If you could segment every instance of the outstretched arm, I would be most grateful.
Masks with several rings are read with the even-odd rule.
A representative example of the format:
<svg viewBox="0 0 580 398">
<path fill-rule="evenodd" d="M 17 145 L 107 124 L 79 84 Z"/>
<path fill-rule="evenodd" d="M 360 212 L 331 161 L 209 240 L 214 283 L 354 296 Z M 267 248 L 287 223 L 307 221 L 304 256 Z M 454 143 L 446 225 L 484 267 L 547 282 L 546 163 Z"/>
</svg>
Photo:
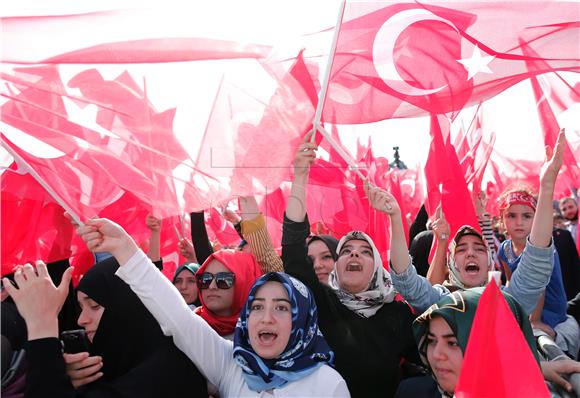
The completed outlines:
<svg viewBox="0 0 580 398">
<path fill-rule="evenodd" d="M 232 360 L 232 347 L 231 342 L 224 340 L 202 319 L 191 311 L 175 287 L 158 270 L 138 247 L 130 236 L 118 225 L 108 219 L 91 219 L 83 226 L 77 228 L 77 232 L 86 243 L 88 248 L 93 251 L 106 251 L 112 253 L 121 265 L 115 274 L 128 284 L 159 323 L 164 333 L 172 336 L 176 346 L 190 358 L 208 379 L 212 383 L 219 386 L 224 375 L 234 364 Z"/>
<path fill-rule="evenodd" d="M 241 224 L 242 234 L 244 238 L 250 246 L 261 268 L 263 273 L 274 272 L 283 272 L 283 266 L 282 261 L 275 250 L 265 222 L 264 216 L 260 213 L 257 202 L 253 196 L 241 197 L 239 200 L 242 219 Z"/>
<path fill-rule="evenodd" d="M 441 284 L 446 280 L 447 276 L 446 254 L 449 240 L 450 228 L 440 207 L 438 211 L 439 216 L 431 225 L 437 244 L 433 260 L 429 268 L 427 275 L 427 279 L 432 285 Z"/>
<path fill-rule="evenodd" d="M 317 148 L 316 144 L 309 142 L 310 135 L 307 133 L 296 154 L 294 161 L 294 178 L 292 184 L 290 197 L 288 198 L 286 211 L 286 215 L 289 220 L 296 222 L 300 222 L 304 221 L 306 214 L 306 189 L 310 168 L 316 157 L 315 149 Z"/>
<path fill-rule="evenodd" d="M 541 247 L 548 247 L 552 241 L 553 212 L 552 205 L 554 190 L 558 174 L 563 162 L 564 150 L 567 142 L 563 128 L 559 135 L 554 150 L 546 146 L 546 160 L 540 173 L 540 186 L 537 207 L 533 222 L 529 240 L 534 246 Z"/>
<path fill-rule="evenodd" d="M 153 262 L 161 260 L 161 249 L 160 251 L 161 243 L 160 244 L 161 238 L 160 236 L 161 232 L 161 220 L 155 217 L 151 214 L 148 214 L 146 218 L 146 223 L 147 227 L 151 230 L 151 233 L 147 255 Z"/>
<path fill-rule="evenodd" d="M 449 292 L 441 286 L 434 287 L 423 277 L 417 274 L 408 250 L 402 221 L 400 208 L 395 198 L 388 192 L 380 188 L 371 186 L 365 181 L 365 189 L 371 205 L 375 210 L 383 212 L 389 215 L 391 220 L 391 244 L 390 248 L 391 276 L 394 286 L 408 303 L 418 311 L 423 311 L 432 304 L 438 301 L 441 296 Z"/>
</svg>

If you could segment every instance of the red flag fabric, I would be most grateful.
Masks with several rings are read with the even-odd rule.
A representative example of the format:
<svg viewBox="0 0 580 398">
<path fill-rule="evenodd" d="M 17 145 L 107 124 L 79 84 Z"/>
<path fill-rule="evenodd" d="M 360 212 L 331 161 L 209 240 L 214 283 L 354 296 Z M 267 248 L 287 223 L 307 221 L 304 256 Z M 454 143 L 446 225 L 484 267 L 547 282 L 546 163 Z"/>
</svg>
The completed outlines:
<svg viewBox="0 0 580 398">
<path fill-rule="evenodd" d="M 195 164 L 198 169 L 206 175 L 194 174 L 192 184 L 198 188 L 196 194 L 186 197 L 187 209 L 204 209 L 223 202 L 233 196 L 246 196 L 252 194 L 262 194 L 273 191 L 279 186 L 281 181 L 288 178 L 295 151 L 302 137 L 306 132 L 313 119 L 314 107 L 301 82 L 296 80 L 291 70 L 280 75 L 278 71 L 254 61 L 246 71 L 251 71 L 251 78 L 246 77 L 246 82 L 231 83 L 227 79 L 222 82 L 214 104 Z"/>
<path fill-rule="evenodd" d="M 270 51 L 272 47 L 248 43 L 208 38 L 195 31 L 195 25 L 192 21 L 191 10 L 187 11 L 172 6 L 162 9 L 119 10 L 70 15 L 15 17 L 2 17 L 1 62 L 22 64 L 96 64 L 177 62 L 214 59 L 243 58 L 264 58 Z"/>
<path fill-rule="evenodd" d="M 52 198 L 34 179 L 30 174 L 18 170 L 18 166 L 14 163 L 0 176 L 2 189 L 1 202 L 1 260 L 2 268 L 0 274 L 4 275 L 12 272 L 14 266 L 41 259 L 48 263 L 68 258 L 71 254 L 71 241 L 73 237 L 73 228 L 69 221 L 64 218 L 64 211 Z"/>
<path fill-rule="evenodd" d="M 352 1 L 346 4 L 341 23 L 323 113 L 324 120 L 332 123 L 349 124 L 366 123 L 396 117 L 410 117 L 432 113 L 454 113 L 466 106 L 490 98 L 518 82 L 533 75 L 556 70 L 580 70 L 580 50 L 577 44 L 580 24 L 577 19 L 577 6 L 569 2 L 521 1 L 515 2 L 489 2 L 421 3 L 406 1 L 397 3 Z M 520 39 L 533 48 L 547 64 L 542 70 L 528 71 L 524 61 L 529 58 L 522 53 Z"/>
<path fill-rule="evenodd" d="M 224 218 L 217 209 L 214 207 L 209 210 L 209 216 L 206 223 L 210 240 L 213 236 L 222 246 L 235 247 L 240 243 L 241 238 L 231 223 L 225 220 Z"/>
<path fill-rule="evenodd" d="M 561 104 L 566 100 L 557 98 L 559 96 L 554 92 L 545 92 L 539 81 L 536 77 L 531 77 L 530 79 L 537 106 L 540 122 L 544 135 L 544 141 L 547 146 L 554 147 L 559 134 L 560 128 L 554 112 L 548 101 L 548 96 L 552 97 L 557 104 Z M 568 143 L 566 143 L 563 161 L 563 171 L 562 175 L 569 180 L 568 183 L 571 188 L 577 186 L 580 180 L 580 155 L 577 159 L 572 152 Z M 534 71 L 545 67 L 545 61 L 531 59 L 526 61 L 529 70 Z M 527 45 L 523 45 L 521 49 L 531 58 L 537 58 L 538 54 Z"/>
<path fill-rule="evenodd" d="M 480 229 L 470 194 L 454 149 L 449 140 L 449 123 L 446 117 L 431 115 L 431 131 L 432 141 L 425 167 L 425 175 L 428 199 L 426 203 L 427 212 L 433 216 L 439 203 L 450 226 L 450 233 L 452 237 L 462 225 L 470 225 L 478 230 Z M 443 130 L 447 131 L 447 143 L 443 139 Z"/>
<path fill-rule="evenodd" d="M 514 397 L 550 397 L 540 369 L 505 299 L 495 283 L 489 283 L 479 301 L 464 357 L 461 373 L 455 389 L 455 397 L 459 398 L 486 397 L 503 398 Z M 517 377 L 513 374 L 517 368 Z M 483 375 L 494 375 L 491 378 Z"/>
</svg>

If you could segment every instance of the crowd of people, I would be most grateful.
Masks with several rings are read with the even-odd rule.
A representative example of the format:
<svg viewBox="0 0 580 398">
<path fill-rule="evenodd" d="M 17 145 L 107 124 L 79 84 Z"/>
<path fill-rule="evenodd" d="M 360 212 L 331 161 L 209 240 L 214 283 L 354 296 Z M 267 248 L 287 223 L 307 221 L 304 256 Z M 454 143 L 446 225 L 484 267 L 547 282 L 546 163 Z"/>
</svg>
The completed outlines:
<svg viewBox="0 0 580 398">
<path fill-rule="evenodd" d="M 497 283 L 519 329 L 530 359 L 554 396 L 580 395 L 573 378 L 580 373 L 580 310 L 580 262 L 576 248 L 578 207 L 575 197 L 561 198 L 556 218 L 553 205 L 555 184 L 562 162 L 565 138 L 561 132 L 555 147 L 547 153 L 537 194 L 521 188 L 507 190 L 499 199 L 497 216 L 485 213 L 485 196 L 476 191 L 474 199 L 480 225 L 463 225 L 453 236 L 441 208 L 433 214 L 423 232 L 415 230 L 408 246 L 400 206 L 388 190 L 363 182 L 371 208 L 390 218 L 390 258 L 382 258 L 371 236 L 361 231 L 352 231 L 341 237 L 311 233 L 311 224 L 306 211 L 306 188 L 312 163 L 316 158 L 316 145 L 305 139 L 296 152 L 292 185 L 283 222 L 281 255 L 276 252 L 254 198 L 240 198 L 240 216 L 228 210 L 227 219 L 234 223 L 242 241 L 236 248 L 215 250 L 208 239 L 203 212 L 191 213 L 191 240 L 181 239 L 178 249 L 187 261 L 178 267 L 171 281 L 160 272 L 160 221 L 149 215 L 146 222 L 152 232 L 148 253 L 143 252 L 127 232 L 111 220 L 96 218 L 75 227 L 91 252 L 105 253 L 72 290 L 69 261 L 46 265 L 41 261 L 19 266 L 11 277 L 3 279 L 2 324 L 2 395 L 8 397 L 350 397 L 453 397 L 457 386 L 479 302 L 486 285 Z M 59 337 L 61 331 L 82 328 L 88 341 L 85 351 L 64 353 Z M 554 360 L 536 344 L 538 335 L 551 339 L 563 357 Z M 438 245 L 429 264 L 430 242 L 425 245 L 425 236 Z"/>
</svg>

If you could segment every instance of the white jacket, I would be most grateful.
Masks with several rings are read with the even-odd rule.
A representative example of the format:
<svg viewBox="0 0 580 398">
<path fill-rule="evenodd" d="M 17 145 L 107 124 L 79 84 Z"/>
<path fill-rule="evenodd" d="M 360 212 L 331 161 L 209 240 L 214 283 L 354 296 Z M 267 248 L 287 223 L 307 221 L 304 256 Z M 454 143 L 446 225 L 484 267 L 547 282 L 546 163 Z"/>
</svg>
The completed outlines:
<svg viewBox="0 0 580 398">
<path fill-rule="evenodd" d="M 153 264 L 142 251 L 138 250 L 127 263 L 119 268 L 116 274 L 129 285 L 156 319 L 166 335 L 172 336 L 177 347 L 186 354 L 211 383 L 218 387 L 221 397 L 350 397 L 346 383 L 339 373 L 327 365 L 319 367 L 316 371 L 300 380 L 288 383 L 280 388 L 259 392 L 250 390 L 243 377 L 241 368 L 233 361 L 233 342 L 223 339 L 200 317 L 189 308 L 177 290 L 171 283 Z"/>
</svg>

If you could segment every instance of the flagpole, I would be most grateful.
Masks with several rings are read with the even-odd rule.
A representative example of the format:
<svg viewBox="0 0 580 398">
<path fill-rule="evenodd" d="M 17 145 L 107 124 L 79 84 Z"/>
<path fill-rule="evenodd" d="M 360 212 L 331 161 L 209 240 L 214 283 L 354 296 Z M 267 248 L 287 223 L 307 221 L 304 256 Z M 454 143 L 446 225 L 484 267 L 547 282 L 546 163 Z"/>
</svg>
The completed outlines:
<svg viewBox="0 0 580 398">
<path fill-rule="evenodd" d="M 315 140 L 316 132 L 320 127 L 320 122 L 323 108 L 329 83 L 329 79 L 336 49 L 338 37 L 345 7 L 346 0 L 342 0 L 341 3 L 333 36 L 333 40 L 331 46 L 331 50 L 329 55 L 321 89 L 319 93 L 318 103 L 313 122 L 313 133 L 311 139 L 312 144 Z"/>
<path fill-rule="evenodd" d="M 11 148 L 2 141 L 1 143 L 4 148 L 13 156 L 19 165 L 23 167 L 51 196 L 59 205 L 65 209 L 65 210 L 79 226 L 83 226 L 84 224 L 80 219 L 80 218 L 64 201 L 32 168 L 24 159 Z"/>
<path fill-rule="evenodd" d="M 326 141 L 332 146 L 341 157 L 348 165 L 351 170 L 354 171 L 364 182 L 367 178 L 359 171 L 358 167 L 354 162 L 351 155 L 349 154 L 341 147 L 336 142 L 326 130 L 322 126 L 318 126 L 317 129 L 323 136 Z"/>
</svg>

